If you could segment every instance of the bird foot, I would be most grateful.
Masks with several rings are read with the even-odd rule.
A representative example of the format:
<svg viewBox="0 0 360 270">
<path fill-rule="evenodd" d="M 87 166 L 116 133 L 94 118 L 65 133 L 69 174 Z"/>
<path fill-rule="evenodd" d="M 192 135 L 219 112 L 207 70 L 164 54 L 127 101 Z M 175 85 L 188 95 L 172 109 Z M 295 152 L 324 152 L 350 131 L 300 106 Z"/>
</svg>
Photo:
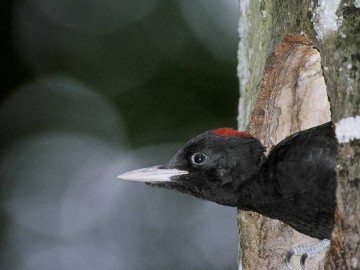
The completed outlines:
<svg viewBox="0 0 360 270">
<path fill-rule="evenodd" d="M 307 258 L 311 258 L 315 257 L 315 255 L 329 247 L 331 242 L 327 239 L 325 239 L 320 242 L 311 246 L 297 246 L 291 249 L 287 254 L 285 260 L 285 262 L 288 268 L 291 269 L 290 262 L 292 256 L 301 256 L 300 260 L 300 264 L 302 269 L 305 270 L 305 262 Z"/>
</svg>

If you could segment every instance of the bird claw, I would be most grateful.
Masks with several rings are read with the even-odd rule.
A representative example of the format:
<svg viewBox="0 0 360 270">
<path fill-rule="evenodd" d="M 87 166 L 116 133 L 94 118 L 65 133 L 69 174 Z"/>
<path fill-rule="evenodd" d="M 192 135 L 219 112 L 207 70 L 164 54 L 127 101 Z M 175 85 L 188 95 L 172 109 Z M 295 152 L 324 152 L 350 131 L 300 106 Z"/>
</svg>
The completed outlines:
<svg viewBox="0 0 360 270">
<path fill-rule="evenodd" d="M 303 270 L 305 270 L 305 263 L 307 258 L 313 258 L 317 254 L 330 246 L 330 240 L 326 239 L 312 246 L 298 246 L 293 248 L 286 254 L 285 261 L 286 264 L 289 269 L 292 269 L 290 263 L 292 255 L 293 256 L 301 256 L 300 259 L 300 265 Z"/>
<path fill-rule="evenodd" d="M 285 261 L 286 265 L 289 269 L 292 269 L 291 264 L 290 266 L 291 257 L 295 254 L 294 249 L 291 249 L 286 255 Z M 305 270 L 305 263 L 306 259 L 310 256 L 309 255 L 308 253 L 305 253 L 301 255 L 300 260 L 300 265 L 303 270 Z"/>
<path fill-rule="evenodd" d="M 302 253 L 300 260 L 300 264 L 302 269 L 305 270 L 305 262 L 308 257 L 309 257 L 308 253 L 304 253 L 303 255 Z"/>
<path fill-rule="evenodd" d="M 293 255 L 299 256 L 300 255 L 301 255 L 300 260 L 300 265 L 303 270 L 305 270 L 305 262 L 308 257 L 310 257 L 308 253 L 306 253 L 300 254 L 295 251 L 295 248 L 294 248 L 290 250 L 286 255 L 285 261 L 286 265 L 289 269 L 292 269 L 290 262 Z M 296 247 L 299 248 L 301 247 Z M 301 248 L 303 248 L 302 246 Z"/>
<path fill-rule="evenodd" d="M 292 269 L 290 264 L 291 258 L 294 254 L 295 254 L 294 249 L 292 249 L 288 252 L 287 253 L 285 259 L 286 266 L 290 269 Z"/>
</svg>

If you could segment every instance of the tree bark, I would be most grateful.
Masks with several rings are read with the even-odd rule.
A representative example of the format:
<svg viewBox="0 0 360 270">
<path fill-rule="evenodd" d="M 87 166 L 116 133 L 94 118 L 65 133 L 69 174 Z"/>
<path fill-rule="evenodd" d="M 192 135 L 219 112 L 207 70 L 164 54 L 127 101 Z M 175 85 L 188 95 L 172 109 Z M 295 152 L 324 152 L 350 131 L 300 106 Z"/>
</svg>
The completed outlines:
<svg viewBox="0 0 360 270">
<path fill-rule="evenodd" d="M 337 122 L 344 117 L 360 115 L 359 73 L 360 63 L 360 1 L 330 1 L 320 0 L 316 2 L 305 0 L 261 0 L 248 1 L 240 0 L 239 32 L 240 33 L 238 74 L 240 82 L 239 129 L 248 130 L 261 140 L 268 149 L 282 139 L 290 134 L 330 120 L 330 107 L 332 121 Z M 323 261 L 321 255 L 307 261 L 307 269 L 360 269 L 360 259 L 360 144 L 358 140 L 353 142 L 339 145 L 337 171 L 337 198 L 336 225 L 333 233 L 331 249 Z M 239 211 L 239 258 L 243 269 L 287 269 L 284 263 L 285 254 L 292 246 L 316 243 L 317 240 L 301 234 L 279 221 L 269 219 L 255 213 Z M 299 260 L 292 260 L 293 269 L 300 269 Z"/>
</svg>

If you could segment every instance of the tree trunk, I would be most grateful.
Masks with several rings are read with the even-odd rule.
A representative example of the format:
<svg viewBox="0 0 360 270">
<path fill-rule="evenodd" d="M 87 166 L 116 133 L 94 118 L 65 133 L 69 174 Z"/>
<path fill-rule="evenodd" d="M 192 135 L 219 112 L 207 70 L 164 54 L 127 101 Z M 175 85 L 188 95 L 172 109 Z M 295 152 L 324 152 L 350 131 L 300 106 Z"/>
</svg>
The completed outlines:
<svg viewBox="0 0 360 270">
<path fill-rule="evenodd" d="M 342 118 L 360 114 L 359 73 L 360 63 L 360 1 L 330 1 L 320 0 L 316 3 L 306 0 L 261 0 L 247 1 L 241 0 L 239 28 L 240 37 L 238 74 L 240 81 L 239 129 L 246 129 L 260 139 L 268 149 L 289 134 L 329 121 L 331 112 L 331 120 L 336 123 Z M 358 140 L 348 143 L 339 145 L 338 153 L 337 178 L 338 183 L 337 198 L 336 225 L 333 233 L 331 249 L 324 261 L 321 256 L 307 260 L 307 269 L 360 269 L 360 263 L 360 144 Z M 301 234 L 279 221 L 269 219 L 255 213 L 240 211 L 238 217 L 240 246 L 239 253 L 240 263 L 244 269 L 287 269 L 284 263 L 285 254 L 292 246 L 316 243 L 317 240 Z M 299 260 L 293 259 L 292 264 L 293 269 L 300 269 Z"/>
</svg>

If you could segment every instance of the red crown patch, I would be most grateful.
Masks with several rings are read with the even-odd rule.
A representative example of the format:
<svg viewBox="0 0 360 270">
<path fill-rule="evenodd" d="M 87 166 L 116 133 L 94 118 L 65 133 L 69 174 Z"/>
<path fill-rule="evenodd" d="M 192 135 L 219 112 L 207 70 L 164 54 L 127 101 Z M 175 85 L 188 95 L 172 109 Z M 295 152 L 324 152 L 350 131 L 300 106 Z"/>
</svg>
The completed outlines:
<svg viewBox="0 0 360 270">
<path fill-rule="evenodd" d="M 213 130 L 212 133 L 219 136 L 226 137 L 245 137 L 252 138 L 254 137 L 250 134 L 245 132 L 238 131 L 232 128 L 220 128 Z"/>
</svg>

